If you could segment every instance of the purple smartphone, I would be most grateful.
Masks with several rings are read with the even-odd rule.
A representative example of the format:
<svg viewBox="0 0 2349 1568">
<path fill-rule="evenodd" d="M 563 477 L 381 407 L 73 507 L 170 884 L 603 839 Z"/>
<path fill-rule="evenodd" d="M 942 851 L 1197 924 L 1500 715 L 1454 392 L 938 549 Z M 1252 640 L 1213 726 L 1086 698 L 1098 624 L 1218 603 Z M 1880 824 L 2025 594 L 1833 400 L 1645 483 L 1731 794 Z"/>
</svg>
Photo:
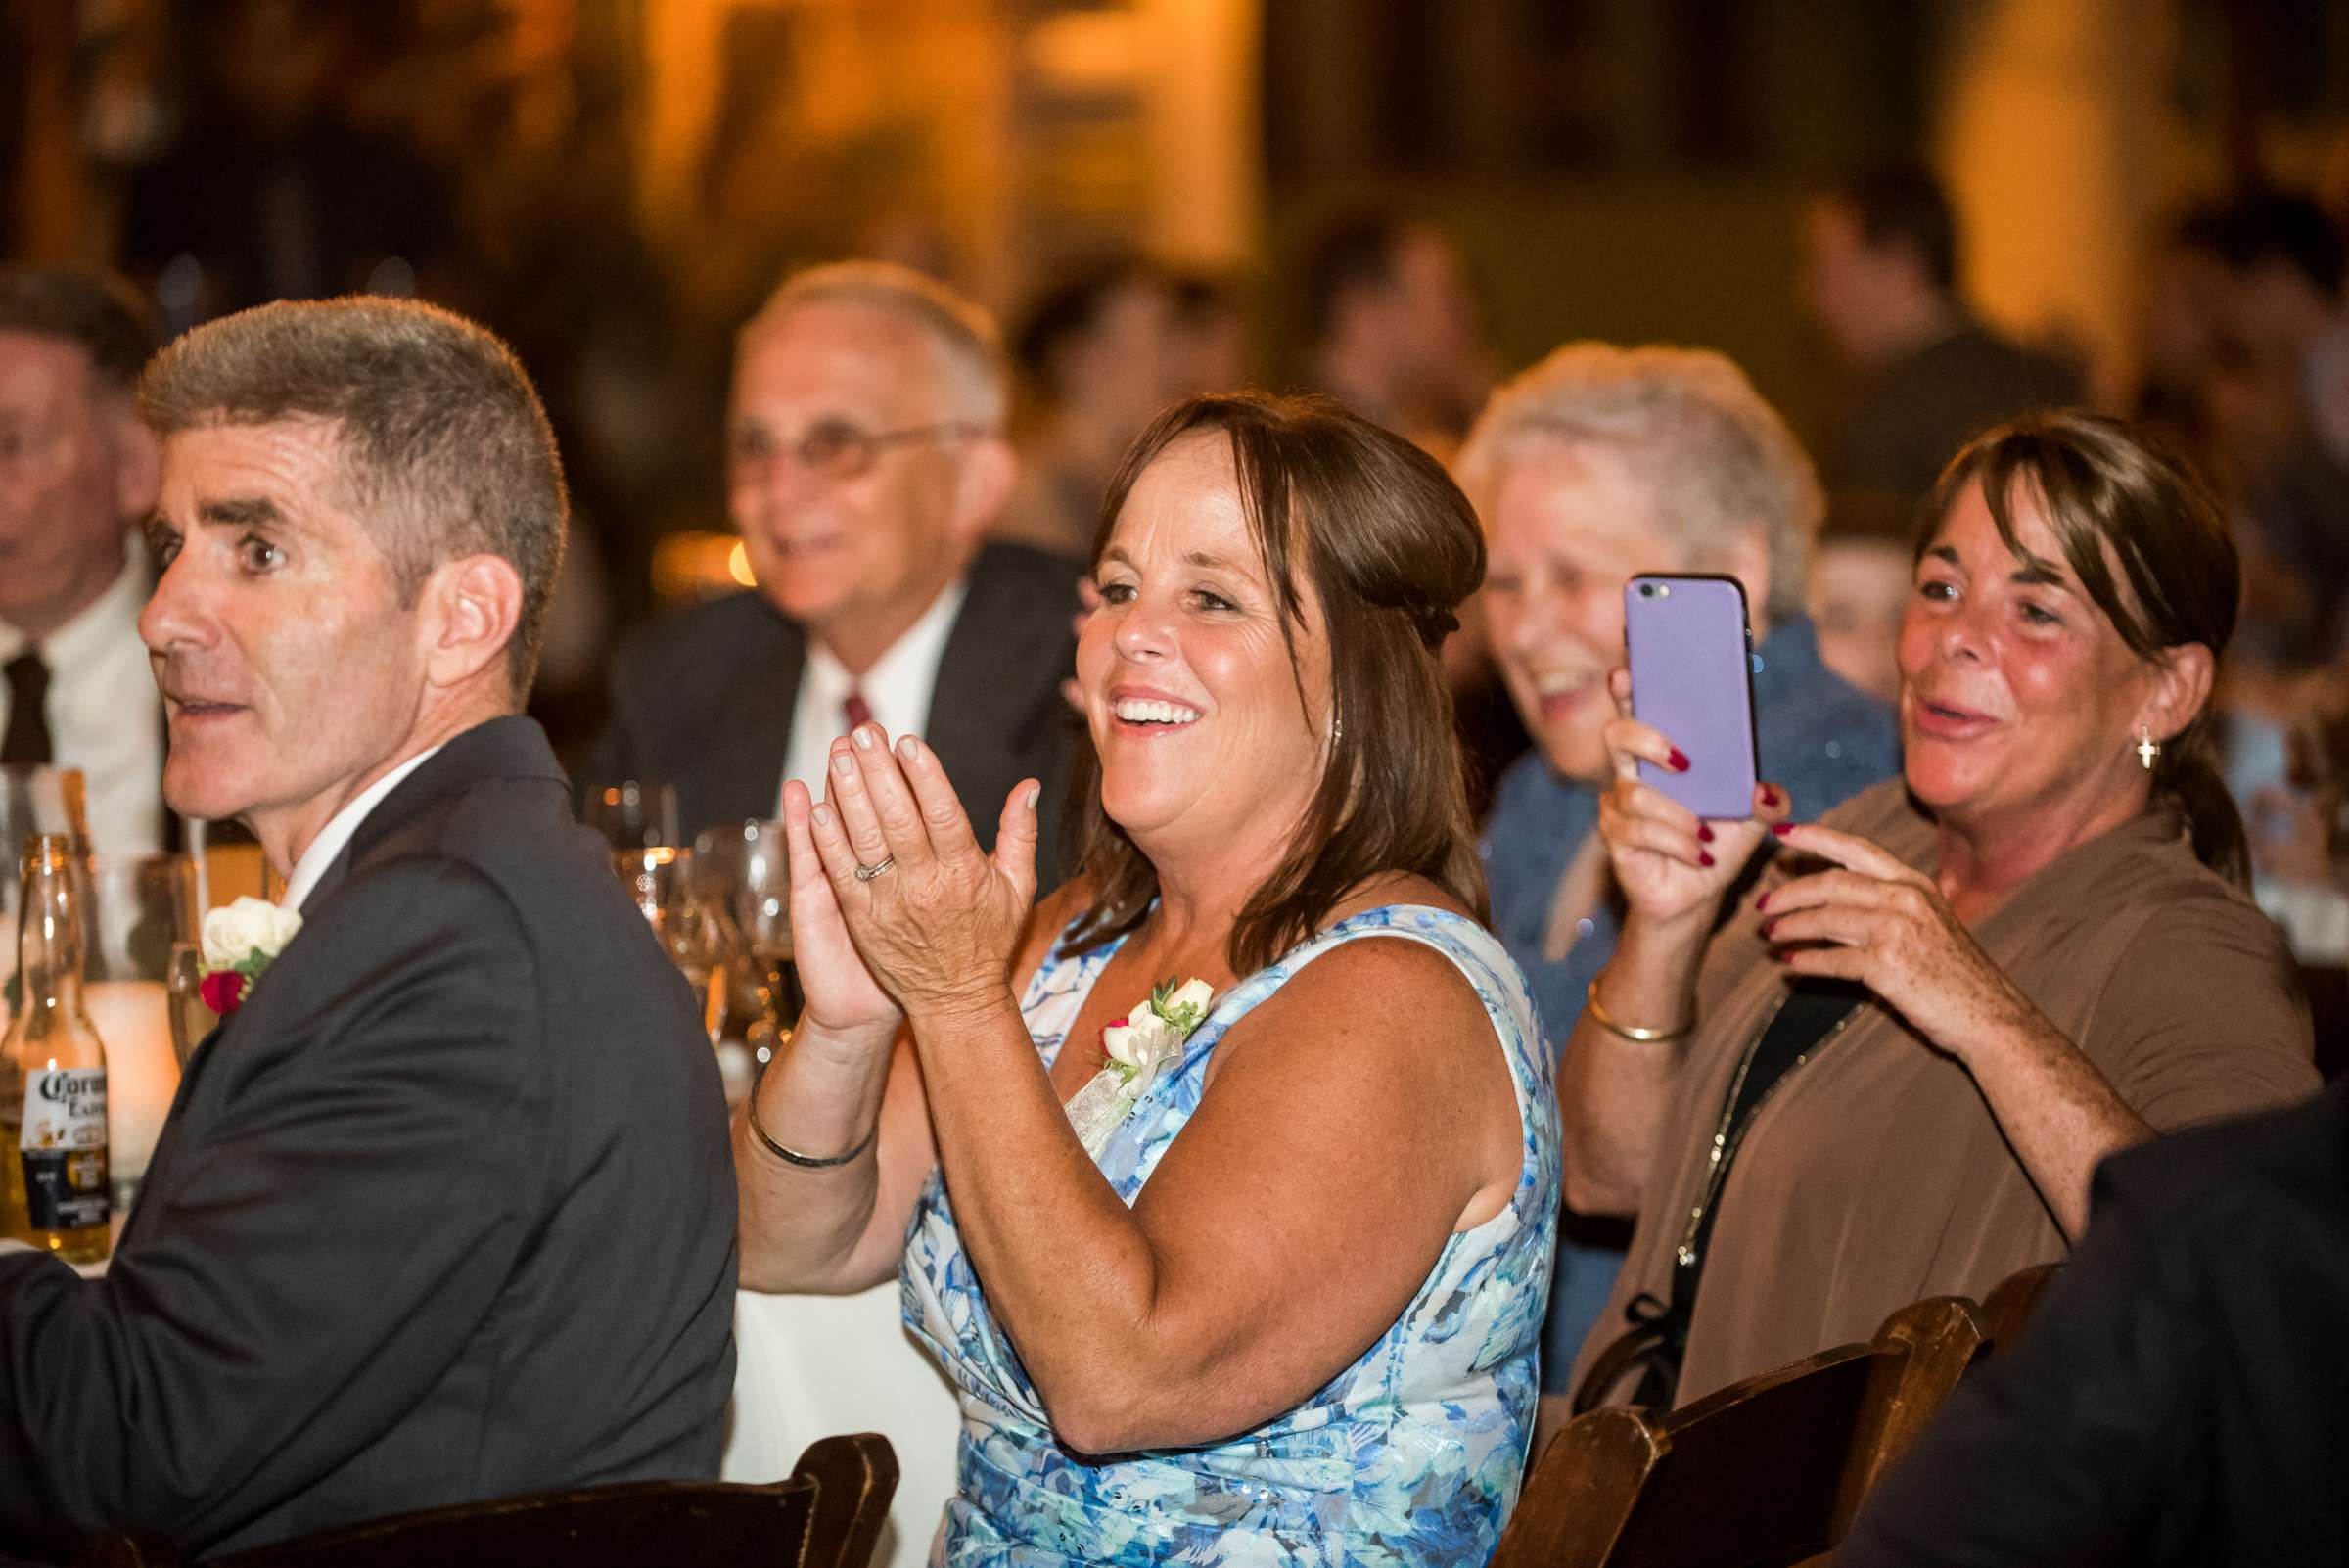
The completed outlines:
<svg viewBox="0 0 2349 1568">
<path fill-rule="evenodd" d="M 1752 691 L 1750 634 L 1742 586 L 1732 578 L 1719 576 L 1659 574 L 1634 576 L 1625 587 L 1625 623 L 1635 716 L 1659 731 L 1690 761 L 1688 771 L 1679 774 L 1642 760 L 1638 777 L 1705 818 L 1739 819 L 1751 816 L 1758 769 Z"/>
</svg>

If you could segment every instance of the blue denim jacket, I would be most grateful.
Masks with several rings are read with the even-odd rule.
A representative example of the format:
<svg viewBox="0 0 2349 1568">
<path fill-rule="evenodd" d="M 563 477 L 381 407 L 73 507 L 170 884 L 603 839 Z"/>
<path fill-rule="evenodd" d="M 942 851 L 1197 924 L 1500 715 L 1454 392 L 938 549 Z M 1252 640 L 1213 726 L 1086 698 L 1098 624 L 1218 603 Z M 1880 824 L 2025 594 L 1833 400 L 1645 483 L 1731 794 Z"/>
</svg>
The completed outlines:
<svg viewBox="0 0 2349 1568">
<path fill-rule="evenodd" d="M 1589 983 L 1611 955 L 1620 930 L 1620 909 L 1611 899 L 1592 911 L 1564 959 L 1545 961 L 1542 948 L 1558 883 L 1597 822 L 1597 789 L 1557 774 L 1537 749 L 1521 757 L 1502 774 L 1480 845 L 1490 891 L 1494 931 L 1528 977 L 1553 1048 L 1563 1045 L 1581 1015 Z M 1795 818 L 1809 821 L 1900 768 L 1897 729 L 1891 711 L 1825 669 L 1809 620 L 1795 617 L 1776 627 L 1757 651 L 1754 686 L 1761 776 L 1789 792 Z M 1575 1241 L 1571 1231 L 1597 1229 L 1569 1216 L 1561 1235 L 1543 1354 L 1544 1392 L 1560 1393 L 1583 1340 L 1604 1307 L 1622 1257 L 1621 1246 Z"/>
</svg>

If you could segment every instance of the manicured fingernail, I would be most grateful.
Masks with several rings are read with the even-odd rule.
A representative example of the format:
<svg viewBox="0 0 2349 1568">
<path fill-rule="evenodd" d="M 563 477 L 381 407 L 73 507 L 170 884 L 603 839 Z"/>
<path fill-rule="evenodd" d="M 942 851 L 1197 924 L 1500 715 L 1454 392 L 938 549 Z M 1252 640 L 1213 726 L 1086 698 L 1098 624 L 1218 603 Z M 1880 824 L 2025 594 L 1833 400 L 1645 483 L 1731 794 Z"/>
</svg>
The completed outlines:
<svg viewBox="0 0 2349 1568">
<path fill-rule="evenodd" d="M 1781 802 L 1784 798 L 1782 793 L 1776 786 L 1765 784 L 1763 788 L 1766 801 L 1773 806 Z"/>
<path fill-rule="evenodd" d="M 1782 839 L 1788 837 L 1795 829 L 1797 824 L 1789 822 L 1779 822 L 1772 825 L 1771 831 L 1776 836 Z"/>
<path fill-rule="evenodd" d="M 854 767 L 853 760 L 849 754 L 841 753 L 834 756 L 832 762 L 833 771 L 840 776 L 846 777 L 853 773 Z"/>
<path fill-rule="evenodd" d="M 1697 836 L 1701 842 L 1709 843 L 1714 841 L 1715 834 L 1708 824 L 1700 822 L 1697 832 Z"/>
<path fill-rule="evenodd" d="M 873 744 L 873 735 L 869 726 L 859 726 L 852 732 L 852 741 L 858 749 L 869 750 Z"/>
<path fill-rule="evenodd" d="M 1683 772 L 1687 771 L 1691 765 L 1688 758 L 1678 749 L 1674 747 L 1669 754 L 1669 763 L 1675 771 Z"/>
<path fill-rule="evenodd" d="M 1757 912 L 1766 910 L 1769 902 L 1769 895 L 1765 893 L 1756 899 L 1755 905 Z"/>
<path fill-rule="evenodd" d="M 919 744 L 913 736 L 907 734 L 899 741 L 898 750 L 906 761 L 913 761 L 919 756 Z"/>
<path fill-rule="evenodd" d="M 1028 808 L 1032 810 L 1036 810 L 1040 797 L 1040 784 L 1030 788 L 1027 793 L 1026 802 Z"/>
<path fill-rule="evenodd" d="M 1771 938 L 1775 924 L 1775 920 L 1767 920 L 1762 923 L 1761 931 L 1766 940 Z"/>
<path fill-rule="evenodd" d="M 814 807 L 811 814 L 812 820 L 816 825 L 827 827 L 831 825 L 833 818 L 829 807 L 820 805 Z"/>
<path fill-rule="evenodd" d="M 1711 867 L 1716 863 L 1709 852 L 1700 852 L 1699 860 L 1700 866 Z"/>
</svg>

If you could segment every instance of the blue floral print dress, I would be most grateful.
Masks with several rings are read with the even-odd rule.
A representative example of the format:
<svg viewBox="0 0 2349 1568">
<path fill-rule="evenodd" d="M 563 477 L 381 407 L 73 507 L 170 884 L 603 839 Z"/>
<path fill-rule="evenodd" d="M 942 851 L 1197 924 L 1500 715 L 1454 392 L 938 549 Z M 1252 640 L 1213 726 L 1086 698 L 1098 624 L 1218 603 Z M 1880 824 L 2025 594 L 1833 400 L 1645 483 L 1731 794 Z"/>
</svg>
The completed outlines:
<svg viewBox="0 0 2349 1568">
<path fill-rule="evenodd" d="M 1379 1342 L 1309 1399 L 1256 1430 L 1214 1446 L 1087 1459 L 1061 1448 L 1013 1346 L 993 1322 L 957 1232 L 949 1196 L 935 1174 L 910 1224 L 901 1276 L 906 1321 L 954 1383 L 963 1414 L 957 1484 L 931 1555 L 948 1568 L 1062 1568 L 1065 1563 L 1310 1567 L 1343 1564 L 1455 1565 L 1486 1562 L 1515 1502 L 1540 1389 L 1537 1362 L 1560 1194 L 1560 1154 L 1552 1069 L 1524 978 L 1494 937 L 1466 917 L 1404 903 L 1366 910 L 1323 931 L 1223 994 L 1096 1158 L 1100 1170 L 1129 1206 L 1199 1104 L 1211 1052 L 1224 1033 L 1313 958 L 1346 942 L 1373 937 L 1417 941 L 1445 954 L 1473 985 L 1508 1062 L 1523 1129 L 1523 1164 L 1509 1203 L 1488 1222 L 1451 1236 L 1407 1309 Z M 1049 956 L 1022 998 L 1023 1016 L 1049 1066 L 1115 945 L 1079 957 Z"/>
</svg>

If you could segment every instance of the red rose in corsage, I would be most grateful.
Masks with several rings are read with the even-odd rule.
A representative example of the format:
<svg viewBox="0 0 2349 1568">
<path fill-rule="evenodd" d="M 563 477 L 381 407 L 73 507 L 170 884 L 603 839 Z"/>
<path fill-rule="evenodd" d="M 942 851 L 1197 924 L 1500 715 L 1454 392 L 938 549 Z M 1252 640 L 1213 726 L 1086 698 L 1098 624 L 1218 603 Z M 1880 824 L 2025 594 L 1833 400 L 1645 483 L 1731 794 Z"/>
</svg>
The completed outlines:
<svg viewBox="0 0 2349 1568">
<path fill-rule="evenodd" d="M 261 899 L 244 897 L 206 915 L 202 932 L 202 969 L 198 995 L 216 1014 L 224 1018 L 242 1006 L 260 975 L 301 928 L 299 913 Z"/>
</svg>

